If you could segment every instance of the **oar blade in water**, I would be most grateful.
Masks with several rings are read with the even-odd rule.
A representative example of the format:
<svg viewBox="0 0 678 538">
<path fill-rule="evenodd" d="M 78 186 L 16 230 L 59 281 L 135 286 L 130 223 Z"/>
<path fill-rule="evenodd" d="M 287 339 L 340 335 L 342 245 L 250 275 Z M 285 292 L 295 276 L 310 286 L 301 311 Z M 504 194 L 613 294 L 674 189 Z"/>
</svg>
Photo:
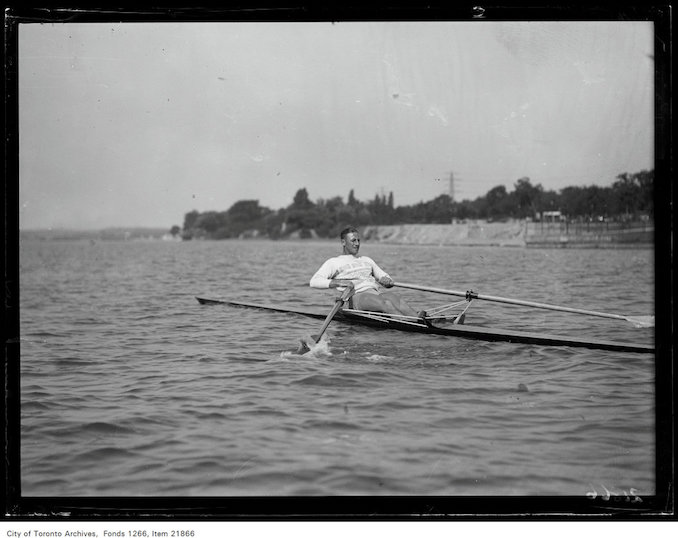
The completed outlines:
<svg viewBox="0 0 678 538">
<path fill-rule="evenodd" d="M 651 328 L 655 326 L 655 316 L 634 316 L 625 318 L 637 328 Z"/>
<path fill-rule="evenodd" d="M 299 341 L 299 346 L 295 354 L 300 355 L 310 354 L 320 356 L 330 354 L 329 349 L 329 341 L 325 336 L 321 336 L 313 335 L 315 336 L 300 338 Z"/>
<path fill-rule="evenodd" d="M 354 291 L 353 285 L 345 288 L 340 297 L 335 300 L 335 305 L 326 318 L 324 323 L 318 335 L 312 336 L 312 342 L 319 343 L 327 328 L 337 312 L 342 308 L 344 303 L 353 295 Z M 308 342 L 301 339 L 302 344 L 298 353 L 303 354 L 311 350 L 311 348 Z"/>
<path fill-rule="evenodd" d="M 299 346 L 296 352 L 296 354 L 301 355 L 306 353 L 310 351 L 310 349 L 311 349 L 309 345 L 304 339 L 300 339 L 299 342 Z"/>
<path fill-rule="evenodd" d="M 303 354 L 309 352 L 321 339 L 319 335 L 314 335 L 309 338 L 305 337 L 299 339 L 299 346 L 296 354 Z"/>
</svg>

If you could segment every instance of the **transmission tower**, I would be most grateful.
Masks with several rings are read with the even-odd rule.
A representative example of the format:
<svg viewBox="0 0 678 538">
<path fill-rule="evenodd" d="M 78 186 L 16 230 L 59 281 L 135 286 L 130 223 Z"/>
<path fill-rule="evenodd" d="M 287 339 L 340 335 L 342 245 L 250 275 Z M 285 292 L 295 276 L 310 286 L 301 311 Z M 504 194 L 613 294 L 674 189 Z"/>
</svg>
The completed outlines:
<svg viewBox="0 0 678 538">
<path fill-rule="evenodd" d="M 455 182 L 459 182 L 460 180 L 459 178 L 455 178 L 454 172 L 450 172 L 449 177 L 449 196 L 454 203 L 455 199 Z"/>
</svg>

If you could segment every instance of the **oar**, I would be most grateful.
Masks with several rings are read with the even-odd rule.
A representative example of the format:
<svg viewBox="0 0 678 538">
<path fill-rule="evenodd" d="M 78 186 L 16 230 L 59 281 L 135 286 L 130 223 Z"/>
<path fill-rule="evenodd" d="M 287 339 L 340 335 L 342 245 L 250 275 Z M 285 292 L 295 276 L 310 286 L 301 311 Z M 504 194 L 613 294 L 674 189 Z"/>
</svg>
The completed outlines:
<svg viewBox="0 0 678 538">
<path fill-rule="evenodd" d="M 509 304 L 580 314 L 623 320 L 627 321 L 638 327 L 654 327 L 654 316 L 625 316 L 617 314 L 607 313 L 541 303 L 515 299 L 478 294 L 472 291 L 456 291 L 404 283 L 395 283 L 394 285 L 399 287 L 442 294 L 465 297 L 468 299 L 478 299 Z"/>
<path fill-rule="evenodd" d="M 347 287 L 341 295 L 336 300 L 334 306 L 326 318 L 320 331 L 317 335 L 310 337 L 317 343 L 318 343 L 332 320 L 336 314 L 342 307 L 344 302 L 355 292 L 353 287 Z M 306 343 L 301 339 L 298 354 L 304 354 L 311 350 Z"/>
</svg>

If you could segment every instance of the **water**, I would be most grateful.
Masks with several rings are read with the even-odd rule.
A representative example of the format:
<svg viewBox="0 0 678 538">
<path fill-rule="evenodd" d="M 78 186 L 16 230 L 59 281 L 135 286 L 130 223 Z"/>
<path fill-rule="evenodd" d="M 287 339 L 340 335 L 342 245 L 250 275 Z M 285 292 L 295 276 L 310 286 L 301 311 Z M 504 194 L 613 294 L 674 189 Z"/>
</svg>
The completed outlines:
<svg viewBox="0 0 678 538">
<path fill-rule="evenodd" d="M 339 243 L 244 241 L 198 242 L 112 242 L 67 241 L 21 243 L 21 421 L 22 492 L 24 496 L 375 495 L 585 495 L 591 491 L 634 491 L 639 495 L 655 494 L 654 359 L 652 355 L 486 342 L 331 324 L 327 339 L 311 355 L 291 356 L 299 338 L 317 332 L 322 321 L 288 314 L 197 304 L 196 295 L 300 306 L 330 312 L 333 293 L 308 288 L 309 277 L 326 258 L 339 252 Z M 362 248 L 397 280 L 629 315 L 653 313 L 653 252 L 648 250 L 541 250 L 380 245 L 366 242 Z M 619 321 L 477 302 L 466 315 L 468 324 L 648 343 L 654 332 Z M 430 307 L 450 298 L 402 289 L 402 294 L 417 308 Z"/>
</svg>

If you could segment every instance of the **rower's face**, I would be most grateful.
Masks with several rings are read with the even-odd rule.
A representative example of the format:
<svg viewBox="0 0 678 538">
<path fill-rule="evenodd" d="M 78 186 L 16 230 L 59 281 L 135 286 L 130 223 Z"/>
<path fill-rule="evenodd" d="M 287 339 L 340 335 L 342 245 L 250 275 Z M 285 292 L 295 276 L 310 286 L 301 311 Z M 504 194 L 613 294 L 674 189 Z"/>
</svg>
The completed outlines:
<svg viewBox="0 0 678 538">
<path fill-rule="evenodd" d="M 349 254 L 355 255 L 358 253 L 360 246 L 360 237 L 358 233 L 348 233 L 342 241 L 342 244 L 344 249 L 344 253 Z"/>
</svg>

